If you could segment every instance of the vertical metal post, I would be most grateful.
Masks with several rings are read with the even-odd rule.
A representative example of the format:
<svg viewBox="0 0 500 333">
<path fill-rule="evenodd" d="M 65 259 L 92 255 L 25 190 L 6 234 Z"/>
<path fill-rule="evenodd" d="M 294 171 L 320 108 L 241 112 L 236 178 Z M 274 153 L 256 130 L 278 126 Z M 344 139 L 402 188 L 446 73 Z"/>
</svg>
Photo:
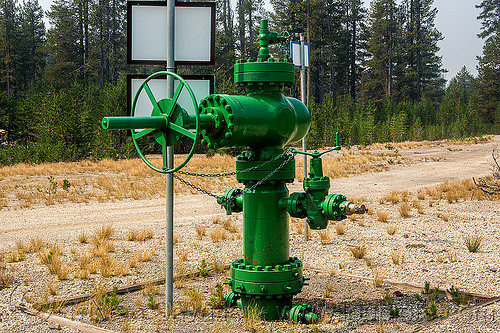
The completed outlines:
<svg viewBox="0 0 500 333">
<path fill-rule="evenodd" d="M 300 78 L 301 86 L 301 99 L 302 103 L 306 104 L 306 93 L 305 74 L 306 70 L 305 65 L 305 50 L 304 52 L 305 44 L 305 38 L 304 34 L 300 34 L 300 60 L 301 68 L 300 72 L 301 74 Z M 307 155 L 303 154 L 303 175 L 304 179 L 307 178 Z M 304 222 L 304 233 L 305 241 L 308 241 L 308 230 L 309 230 L 307 222 Z M 307 151 L 306 136 L 302 140 L 302 149 L 304 152 Z"/>
<path fill-rule="evenodd" d="M 167 316 L 170 315 L 173 308 L 173 202 L 174 198 L 173 185 L 173 174 L 169 172 L 166 176 L 166 256 L 165 291 L 165 311 Z M 167 62 L 166 71 L 175 72 L 174 46 L 175 28 L 175 0 L 167 0 Z M 172 98 L 174 93 L 174 81 L 172 76 L 168 76 L 167 83 L 167 98 Z M 174 155 L 172 146 L 167 146 L 167 168 L 171 169 L 173 166 Z"/>
</svg>

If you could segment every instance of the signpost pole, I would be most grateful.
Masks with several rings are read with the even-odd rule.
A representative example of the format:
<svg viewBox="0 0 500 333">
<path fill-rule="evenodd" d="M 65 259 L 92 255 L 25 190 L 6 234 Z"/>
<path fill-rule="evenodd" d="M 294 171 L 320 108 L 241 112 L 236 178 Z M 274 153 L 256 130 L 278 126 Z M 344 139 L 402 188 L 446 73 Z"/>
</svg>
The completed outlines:
<svg viewBox="0 0 500 333">
<path fill-rule="evenodd" d="M 173 173 L 166 173 L 166 180 L 166 260 L 165 287 L 165 312 L 168 317 L 173 309 L 173 202 L 174 198 L 173 185 Z M 167 0 L 167 62 L 166 71 L 175 72 L 174 46 L 175 26 L 175 0 Z M 167 146 L 167 168 L 172 170 L 173 166 L 174 154 L 172 146 Z M 174 81 L 172 76 L 168 76 L 167 81 L 167 98 L 172 98 L 174 91 Z"/>
<path fill-rule="evenodd" d="M 305 44 L 305 39 L 304 34 L 300 34 L 300 70 L 301 76 L 300 74 L 301 92 L 301 100 L 303 104 L 306 104 L 306 95 L 305 74 L 306 70 L 305 63 L 305 50 L 304 52 Z M 304 179 L 307 178 L 307 155 L 303 154 L 303 175 Z M 308 241 L 309 236 L 308 235 L 308 224 L 304 222 L 304 233 L 305 241 Z M 305 153 L 307 151 L 306 140 L 306 135 L 302 140 L 302 149 Z"/>
</svg>

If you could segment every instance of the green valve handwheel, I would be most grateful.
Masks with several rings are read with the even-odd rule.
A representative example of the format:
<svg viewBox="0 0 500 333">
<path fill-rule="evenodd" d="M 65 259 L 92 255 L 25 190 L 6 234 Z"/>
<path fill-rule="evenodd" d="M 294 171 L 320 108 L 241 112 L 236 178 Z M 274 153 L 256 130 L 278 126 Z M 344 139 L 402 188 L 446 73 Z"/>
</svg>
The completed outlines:
<svg viewBox="0 0 500 333">
<path fill-rule="evenodd" d="M 161 128 L 147 128 L 136 133 L 132 129 L 132 138 L 136 149 L 140 157 L 149 167 L 158 172 L 163 173 L 170 173 L 178 171 L 190 160 L 194 153 L 197 145 L 200 131 L 200 118 L 198 106 L 195 96 L 191 88 L 185 80 L 177 74 L 166 71 L 160 71 L 149 76 L 140 86 L 134 97 L 131 109 L 131 117 L 134 116 L 138 98 L 144 89 L 153 107 L 151 117 L 157 117 L 162 116 L 165 120 L 165 125 Z M 166 163 L 166 148 L 178 142 L 183 135 L 192 139 L 193 143 L 189 153 L 182 163 L 172 169 L 168 169 Z M 156 77 L 165 75 L 174 77 L 179 83 L 172 98 L 167 98 L 157 101 L 147 83 Z M 163 164 L 163 168 L 159 168 L 155 166 L 145 157 L 140 148 L 136 140 L 148 134 L 152 134 L 158 143 L 162 146 Z M 194 118 L 195 122 L 194 126 L 195 132 L 191 132 L 192 126 L 187 126 L 193 117 L 188 116 L 186 111 L 177 103 L 179 96 L 184 88 L 187 90 L 191 98 L 195 112 Z"/>
</svg>

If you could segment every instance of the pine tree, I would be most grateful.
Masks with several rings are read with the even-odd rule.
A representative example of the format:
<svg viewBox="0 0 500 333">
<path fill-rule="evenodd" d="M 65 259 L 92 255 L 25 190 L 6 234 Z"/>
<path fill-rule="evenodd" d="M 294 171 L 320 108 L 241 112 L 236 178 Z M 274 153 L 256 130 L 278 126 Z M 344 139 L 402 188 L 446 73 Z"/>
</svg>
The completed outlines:
<svg viewBox="0 0 500 333">
<path fill-rule="evenodd" d="M 424 94 L 435 99 L 441 96 L 444 87 L 445 81 L 442 76 L 441 61 L 441 57 L 436 54 L 439 51 L 438 42 L 443 39 L 442 35 L 435 27 L 434 23 L 437 12 L 437 8 L 432 8 L 434 0 L 406 0 L 402 7 L 406 12 L 406 20 L 405 29 L 407 38 L 405 43 L 406 65 L 407 70 L 406 77 L 406 83 L 408 95 L 402 97 L 415 101 L 419 101 Z"/>
<path fill-rule="evenodd" d="M 15 74 L 16 52 L 18 24 L 17 19 L 17 14 L 18 10 L 15 0 L 1 0 L 0 3 L 0 86 L 6 91 L 9 96 L 14 92 L 16 78 Z"/>
<path fill-rule="evenodd" d="M 500 2 L 497 0 L 483 0 L 480 5 L 476 5 L 476 8 L 480 8 L 482 11 L 480 15 L 477 18 L 482 21 L 481 31 L 478 35 L 480 38 L 487 39 L 487 41 L 495 35 L 497 35 L 500 28 Z"/>
<path fill-rule="evenodd" d="M 47 69 L 47 79 L 51 82 L 59 86 L 65 86 L 83 78 L 84 74 L 85 56 L 83 36 L 80 33 L 79 17 L 77 7 L 73 0 L 55 0 L 48 13 L 49 21 L 52 26 L 47 33 L 48 52 L 49 58 Z"/>
<path fill-rule="evenodd" d="M 364 97 L 365 100 L 372 100 L 376 105 L 380 106 L 382 102 L 391 99 L 393 92 L 393 71 L 396 60 L 396 37 L 400 28 L 396 19 L 397 8 L 394 0 L 376 0 L 371 3 L 369 36 L 367 44 L 367 49 L 369 57 L 365 64 L 367 68 L 367 73 L 363 83 Z"/>
<path fill-rule="evenodd" d="M 43 20 L 43 10 L 37 0 L 28 0 L 24 2 L 20 11 L 19 20 L 20 24 L 19 29 L 19 36 L 20 42 L 18 46 L 18 51 L 19 55 L 16 70 L 18 78 L 18 82 L 20 89 L 24 91 L 29 84 L 41 81 L 45 65 L 46 57 L 44 49 L 46 40 L 46 32 Z"/>
</svg>

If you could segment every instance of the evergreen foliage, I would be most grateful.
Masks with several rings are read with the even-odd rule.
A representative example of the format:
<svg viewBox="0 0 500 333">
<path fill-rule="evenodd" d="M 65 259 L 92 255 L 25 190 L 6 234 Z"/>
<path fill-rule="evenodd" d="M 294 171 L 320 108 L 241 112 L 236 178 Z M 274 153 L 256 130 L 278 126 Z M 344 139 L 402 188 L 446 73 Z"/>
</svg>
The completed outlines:
<svg viewBox="0 0 500 333">
<path fill-rule="evenodd" d="M 312 115 L 312 127 L 307 141 L 315 147 L 335 145 L 335 132 L 339 132 L 343 145 L 366 145 L 374 142 L 458 138 L 500 132 L 500 11 L 498 1 L 484 0 L 477 6 L 481 11 L 482 31 L 478 36 L 485 39 L 483 53 L 479 59 L 478 77 L 474 78 L 465 67 L 445 87 L 438 43 L 443 37 L 433 24 L 437 11 L 432 0 L 372 0 L 369 11 L 364 8 L 361 0 L 270 0 L 274 10 L 273 14 L 266 13 L 263 0 L 216 0 L 216 60 L 214 66 L 203 68 L 179 67 L 179 74 L 216 74 L 216 93 L 239 94 L 245 93 L 233 84 L 233 65 L 238 58 L 255 58 L 258 48 L 259 20 L 265 17 L 270 18 L 271 29 L 280 32 L 286 30 L 294 41 L 304 32 L 311 51 L 311 68 L 308 79 L 309 105 Z M 50 24 L 47 31 L 43 21 L 43 11 L 37 0 L 0 0 L 0 164 L 128 157 L 136 155 L 127 131 L 103 131 L 99 126 L 103 116 L 128 115 L 125 75 L 134 71 L 149 74 L 160 69 L 152 66 L 126 66 L 126 0 L 56 0 L 47 14 Z M 277 57 L 285 57 L 289 51 L 287 45 L 274 45 L 271 52 Z M 284 93 L 299 98 L 299 82 Z M 181 151 L 184 147 L 181 143 L 175 147 Z"/>
</svg>

